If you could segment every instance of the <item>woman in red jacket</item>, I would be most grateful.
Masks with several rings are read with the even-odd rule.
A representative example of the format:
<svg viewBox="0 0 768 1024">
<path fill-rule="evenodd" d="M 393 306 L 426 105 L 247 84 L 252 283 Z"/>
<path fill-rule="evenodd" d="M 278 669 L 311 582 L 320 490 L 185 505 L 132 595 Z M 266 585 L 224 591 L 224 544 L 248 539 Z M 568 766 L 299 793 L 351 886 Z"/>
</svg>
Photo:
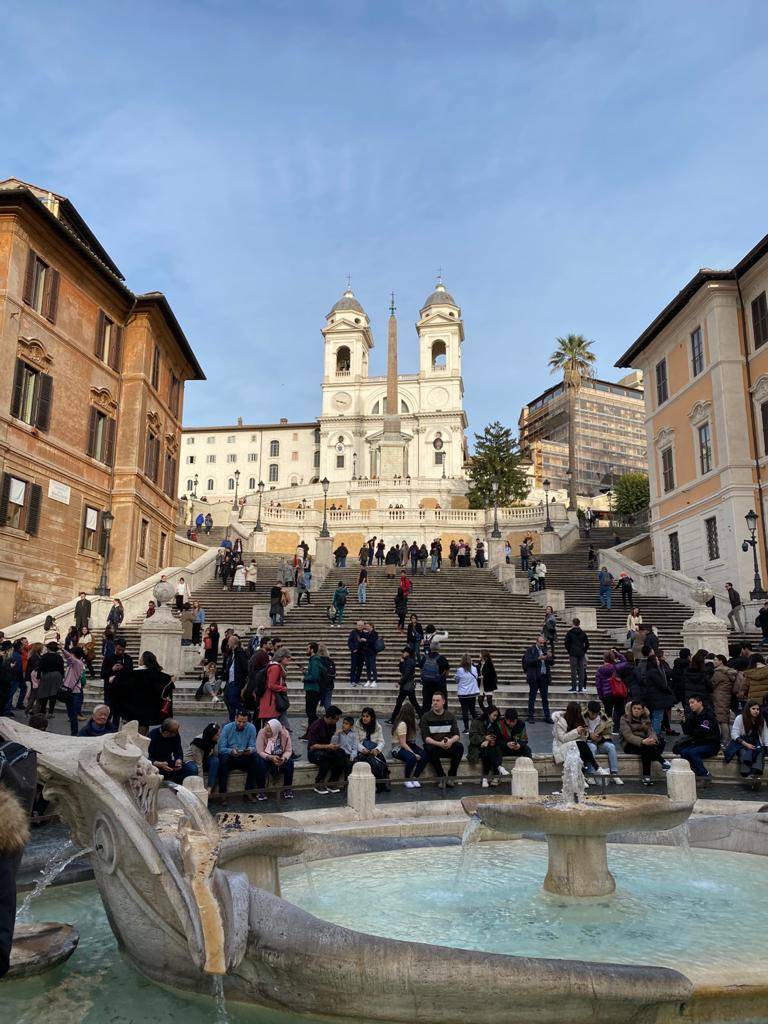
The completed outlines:
<svg viewBox="0 0 768 1024">
<path fill-rule="evenodd" d="M 280 648 L 276 653 L 273 660 L 267 667 L 265 686 L 259 702 L 258 715 L 262 727 L 271 719 L 278 718 L 284 726 L 286 724 L 285 715 L 288 706 L 287 693 L 287 685 L 285 681 L 286 672 L 285 667 L 291 659 L 290 651 L 286 648 Z"/>
</svg>

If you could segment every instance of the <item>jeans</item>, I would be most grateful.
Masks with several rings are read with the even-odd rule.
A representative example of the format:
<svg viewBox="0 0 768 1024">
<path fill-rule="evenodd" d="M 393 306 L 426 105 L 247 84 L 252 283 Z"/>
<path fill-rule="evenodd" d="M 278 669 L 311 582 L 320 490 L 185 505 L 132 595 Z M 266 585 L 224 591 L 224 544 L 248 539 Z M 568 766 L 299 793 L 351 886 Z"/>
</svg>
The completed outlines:
<svg viewBox="0 0 768 1024">
<path fill-rule="evenodd" d="M 416 576 L 418 565 L 418 558 L 411 558 L 412 576 Z"/>
<path fill-rule="evenodd" d="M 316 774 L 315 785 L 323 783 L 327 774 L 329 783 L 335 783 L 347 772 L 348 764 L 346 754 L 339 747 L 332 750 L 308 750 L 307 758 L 312 764 L 316 765 L 318 770 Z"/>
<path fill-rule="evenodd" d="M 541 695 L 542 708 L 544 716 L 544 720 L 549 721 L 551 717 L 548 700 L 548 693 L 549 679 L 548 675 L 537 677 L 535 682 L 528 681 L 529 688 L 528 709 L 528 721 L 533 723 L 534 719 L 535 702 L 537 694 Z"/>
<path fill-rule="evenodd" d="M 622 603 L 622 607 L 631 611 L 633 604 L 633 592 L 631 588 L 621 588 Z"/>
<path fill-rule="evenodd" d="M 743 605 L 739 604 L 731 608 L 732 609 L 726 614 L 731 625 L 734 630 L 738 628 L 739 632 L 745 632 L 744 615 L 744 610 Z M 736 625 L 734 625 L 734 620 L 736 621 Z"/>
<path fill-rule="evenodd" d="M 357 589 L 358 603 L 362 605 L 366 605 L 366 587 L 364 584 L 360 584 Z"/>
<path fill-rule="evenodd" d="M 442 759 L 448 759 L 450 763 L 448 773 L 449 777 L 455 777 L 464 752 L 463 744 L 457 742 L 447 749 L 430 745 L 425 745 L 424 752 L 414 776 L 418 778 L 428 764 L 432 766 L 438 778 L 444 778 L 445 774 L 442 763 Z"/>
<path fill-rule="evenodd" d="M 707 745 L 691 745 L 680 749 L 679 756 L 687 760 L 695 774 L 701 777 L 709 775 L 709 771 L 704 763 L 704 758 L 710 758 L 715 756 L 719 750 L 719 746 Z"/>
<path fill-rule="evenodd" d="M 219 790 L 222 794 L 227 792 L 228 778 L 230 771 L 234 769 L 242 770 L 246 772 L 245 790 L 250 790 L 254 788 L 259 768 L 257 755 L 253 753 L 247 755 L 232 753 L 219 753 Z"/>
<path fill-rule="evenodd" d="M 216 786 L 219 777 L 220 759 L 216 754 L 208 758 L 207 777 L 207 784 L 209 789 L 213 790 Z"/>
<path fill-rule="evenodd" d="M 294 770 L 294 761 L 290 759 L 286 761 L 283 765 L 279 767 L 272 762 L 267 761 L 261 757 L 257 757 L 257 786 L 259 790 L 264 790 L 269 775 L 275 780 L 279 778 L 282 772 L 283 780 L 283 786 L 286 788 L 291 788 L 293 782 Z"/>
<path fill-rule="evenodd" d="M 69 720 L 71 735 L 76 736 L 79 728 L 78 717 L 82 708 L 84 697 L 82 691 L 69 694 L 66 701 L 66 707 Z"/>
<path fill-rule="evenodd" d="M 663 721 L 665 712 L 664 709 L 655 709 L 650 712 L 651 726 L 657 737 L 662 737 Z"/>
<path fill-rule="evenodd" d="M 335 605 L 337 616 L 336 620 L 338 625 L 342 625 L 343 621 L 345 609 L 345 604 L 341 605 Z"/>
<path fill-rule="evenodd" d="M 196 764 L 190 760 L 183 763 L 182 768 L 171 772 L 161 772 L 164 781 L 174 782 L 178 784 L 182 784 L 185 778 L 198 775 L 198 769 Z"/>
<path fill-rule="evenodd" d="M 377 682 L 376 652 L 371 650 L 366 650 L 363 655 L 363 661 L 365 669 L 367 681 Z"/>
<path fill-rule="evenodd" d="M 571 691 L 578 689 L 580 691 L 585 689 L 587 684 L 586 677 L 586 655 L 576 655 L 570 654 L 571 684 Z"/>
<path fill-rule="evenodd" d="M 612 592 L 610 588 L 601 588 L 599 592 L 599 600 L 601 605 L 607 609 L 611 609 L 612 596 Z"/>
<path fill-rule="evenodd" d="M 431 558 L 431 573 L 437 573 L 439 567 L 438 564 L 438 557 L 435 553 Z"/>
<path fill-rule="evenodd" d="M 412 743 L 410 751 L 403 748 L 395 750 L 392 755 L 394 758 L 403 762 L 405 766 L 405 778 L 409 780 L 420 761 L 423 755 L 423 749 L 417 745 Z"/>
<path fill-rule="evenodd" d="M 278 626 L 284 627 L 285 624 L 284 609 L 281 607 L 279 611 L 274 612 L 270 611 L 270 618 L 272 626 Z"/>
<path fill-rule="evenodd" d="M 602 754 L 606 754 L 608 761 L 610 770 L 612 775 L 618 775 L 619 773 L 616 748 L 612 741 L 606 741 L 598 745 L 588 741 L 588 745 L 593 755 Z"/>
<path fill-rule="evenodd" d="M 529 569 L 529 560 L 528 556 L 522 556 L 521 554 L 520 561 L 520 567 L 521 571 L 527 572 Z"/>
<path fill-rule="evenodd" d="M 332 686 L 321 689 L 318 702 L 325 710 L 333 704 L 333 686 Z"/>
<path fill-rule="evenodd" d="M 354 685 L 359 683 L 362 671 L 363 663 L 363 656 L 362 652 L 356 651 L 352 651 L 350 657 L 351 657 L 350 666 L 350 683 Z"/>
<path fill-rule="evenodd" d="M 458 697 L 461 708 L 465 731 L 469 731 L 469 721 L 476 717 L 476 694 L 469 696 L 462 696 Z"/>
<path fill-rule="evenodd" d="M 582 740 L 576 741 L 582 763 L 585 767 L 589 767 L 594 770 L 599 767 L 595 759 L 593 751 L 590 744 Z"/>
<path fill-rule="evenodd" d="M 480 752 L 480 757 L 484 776 L 495 775 L 499 775 L 499 768 L 502 762 L 502 752 L 499 747 L 494 745 L 487 747 L 481 747 Z"/>
</svg>

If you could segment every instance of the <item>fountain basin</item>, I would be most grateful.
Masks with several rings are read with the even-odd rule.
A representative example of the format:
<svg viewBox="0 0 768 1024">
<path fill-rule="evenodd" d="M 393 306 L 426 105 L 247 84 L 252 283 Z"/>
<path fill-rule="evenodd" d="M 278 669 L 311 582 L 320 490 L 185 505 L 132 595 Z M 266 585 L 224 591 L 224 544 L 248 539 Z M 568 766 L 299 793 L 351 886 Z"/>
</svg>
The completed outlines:
<svg viewBox="0 0 768 1024">
<path fill-rule="evenodd" d="M 542 885 L 545 890 L 559 895 L 577 897 L 598 897 L 614 893 L 616 884 L 607 862 L 606 836 L 617 832 L 661 831 L 673 828 L 685 822 L 692 811 L 694 805 L 673 801 L 661 796 L 613 796 L 606 799 L 563 804 L 549 798 L 522 800 L 514 797 L 484 798 L 464 798 L 462 805 L 468 814 L 476 815 L 485 826 L 503 834 L 518 834 L 522 832 L 542 832 L 546 836 L 549 852 L 548 869 Z"/>
</svg>

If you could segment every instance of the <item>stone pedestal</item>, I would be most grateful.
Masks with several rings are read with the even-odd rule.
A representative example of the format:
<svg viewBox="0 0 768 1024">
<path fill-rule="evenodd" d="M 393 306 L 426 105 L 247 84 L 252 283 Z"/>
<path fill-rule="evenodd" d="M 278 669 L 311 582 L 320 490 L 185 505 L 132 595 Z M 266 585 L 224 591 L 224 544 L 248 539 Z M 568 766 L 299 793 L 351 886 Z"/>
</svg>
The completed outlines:
<svg viewBox="0 0 768 1024">
<path fill-rule="evenodd" d="M 560 895 L 573 896 L 603 896 L 613 893 L 616 887 L 614 879 L 608 867 L 605 836 L 573 835 L 547 835 L 549 855 L 548 870 L 543 885 L 546 891 Z"/>
<path fill-rule="evenodd" d="M 6 978 L 11 981 L 40 974 L 57 966 L 69 958 L 76 949 L 79 939 L 78 932 L 69 924 L 49 923 L 28 923 L 16 922 L 10 956 L 10 966 Z"/>
<path fill-rule="evenodd" d="M 573 618 L 579 618 L 581 628 L 586 631 L 597 631 L 597 625 L 596 608 L 592 606 L 570 606 L 562 610 L 562 617 L 570 628 Z M 623 636 L 626 640 L 626 631 L 624 631 Z"/>
<path fill-rule="evenodd" d="M 348 780 L 347 799 L 347 805 L 354 809 L 360 819 L 364 821 L 373 817 L 375 806 L 375 779 L 369 765 L 359 761 L 354 766 Z"/>
<path fill-rule="evenodd" d="M 267 629 L 271 627 L 271 622 L 269 614 L 270 603 L 255 603 L 252 608 L 252 627 L 259 631 Z"/>
<path fill-rule="evenodd" d="M 170 607 L 164 604 L 160 606 L 151 618 L 143 620 L 140 633 L 140 651 L 150 651 L 155 655 L 164 672 L 176 676 L 180 676 L 181 664 L 181 648 L 182 626 L 180 621 L 171 614 Z"/>
<path fill-rule="evenodd" d="M 512 796 L 522 799 L 534 799 L 539 797 L 539 776 L 532 759 L 527 757 L 517 757 L 511 775 L 511 790 Z"/>
<path fill-rule="evenodd" d="M 565 607 L 565 590 L 550 588 L 545 588 L 544 590 L 531 592 L 531 597 L 544 608 L 549 605 L 556 611 L 563 611 Z"/>
<path fill-rule="evenodd" d="M 682 627 L 683 644 L 693 652 L 702 649 L 713 654 L 723 654 L 728 657 L 728 627 L 726 622 L 713 614 L 708 608 L 699 608 L 690 619 L 685 621 Z"/>
<path fill-rule="evenodd" d="M 328 570 L 332 567 L 333 561 L 332 553 L 333 543 L 333 538 L 318 536 L 316 543 L 315 565 L 315 570 L 320 569 Z"/>
<path fill-rule="evenodd" d="M 688 761 L 681 758 L 674 758 L 671 763 L 671 767 L 666 774 L 667 791 L 669 799 L 674 801 L 691 804 L 695 803 L 697 799 L 696 777 Z"/>
<path fill-rule="evenodd" d="M 494 538 L 489 536 L 487 540 L 486 549 L 487 551 L 488 565 L 491 569 L 501 566 L 507 567 L 505 559 L 505 542 L 503 538 Z"/>
<path fill-rule="evenodd" d="M 540 553 L 543 557 L 548 554 L 556 554 L 561 552 L 562 548 L 562 544 L 560 536 L 555 532 L 546 532 L 543 530 L 539 533 L 540 543 Z"/>
</svg>

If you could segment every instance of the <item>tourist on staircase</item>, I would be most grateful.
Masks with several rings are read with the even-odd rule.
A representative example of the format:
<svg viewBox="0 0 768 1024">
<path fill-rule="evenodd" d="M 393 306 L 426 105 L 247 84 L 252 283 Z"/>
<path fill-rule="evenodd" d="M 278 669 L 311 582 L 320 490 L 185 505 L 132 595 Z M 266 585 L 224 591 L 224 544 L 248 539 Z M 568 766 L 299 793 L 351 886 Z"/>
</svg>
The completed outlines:
<svg viewBox="0 0 768 1024">
<path fill-rule="evenodd" d="M 185 761 L 183 751 L 178 722 L 171 718 L 166 718 L 160 725 L 149 733 L 149 743 L 147 755 L 148 760 L 157 768 L 165 781 L 180 784 L 189 776 L 196 776 L 198 772 L 197 766 L 194 761 Z"/>
<path fill-rule="evenodd" d="M 565 759 L 565 745 L 570 742 L 575 742 L 578 748 L 584 770 L 587 776 L 592 774 L 601 775 L 609 775 L 609 770 L 599 766 L 587 741 L 589 733 L 580 705 L 577 701 L 569 701 L 564 711 L 557 711 L 553 716 L 553 742 L 552 747 L 555 764 L 562 765 Z"/>
<path fill-rule="evenodd" d="M 224 691 L 224 700 L 228 710 L 230 722 L 234 721 L 236 712 L 243 707 L 242 693 L 248 681 L 248 656 L 241 644 L 240 638 L 235 635 L 230 642 L 227 653 L 224 659 L 222 675 L 225 682 Z"/>
<path fill-rule="evenodd" d="M 366 682 L 362 685 L 366 688 L 377 688 L 378 683 L 377 666 L 377 655 L 385 649 L 384 641 L 377 632 L 372 622 L 369 621 L 365 623 L 361 639 L 362 645 L 363 663 L 366 674 Z"/>
<path fill-rule="evenodd" d="M 722 654 L 716 654 L 714 658 L 714 670 L 712 676 L 712 699 L 715 712 L 721 731 L 721 736 L 723 743 L 727 744 L 731 737 L 731 727 L 730 722 L 731 708 L 736 698 L 738 673 L 727 665 L 727 657 Z"/>
<path fill-rule="evenodd" d="M 303 685 L 305 697 L 305 712 L 307 720 L 307 724 L 304 735 L 300 738 L 306 738 L 306 731 L 317 717 L 317 710 L 324 671 L 320 656 L 318 643 L 313 641 L 307 645 L 308 664 L 303 677 Z"/>
<path fill-rule="evenodd" d="M 736 631 L 737 626 L 740 633 L 746 632 L 744 609 L 739 592 L 734 589 L 732 582 L 726 582 L 725 585 L 730 604 L 730 609 L 727 614 L 731 631 Z"/>
<path fill-rule="evenodd" d="M 122 603 L 119 599 L 115 598 L 108 614 L 106 624 L 116 635 L 119 630 L 124 618 L 124 609 Z"/>
<path fill-rule="evenodd" d="M 357 587 L 357 596 L 358 604 L 362 606 L 366 604 L 367 596 L 367 585 L 368 575 L 367 568 L 361 566 L 358 576 Z"/>
<path fill-rule="evenodd" d="M 349 594 L 349 590 L 341 579 L 332 596 L 332 606 L 335 612 L 335 618 L 333 624 L 339 629 L 343 623 L 344 614 Z"/>
<path fill-rule="evenodd" d="M 542 626 L 542 633 L 551 650 L 555 651 L 557 638 L 557 619 L 553 607 L 549 605 L 544 608 L 544 620 Z"/>
<path fill-rule="evenodd" d="M 621 572 L 618 582 L 615 589 L 620 591 L 622 599 L 622 608 L 631 610 L 633 606 L 632 604 L 633 598 L 633 579 L 625 572 Z"/>
<path fill-rule="evenodd" d="M 291 660 L 291 652 L 285 647 L 280 647 L 274 654 L 273 659 L 266 668 L 263 691 L 258 691 L 259 699 L 258 718 L 262 725 L 273 718 L 279 719 L 283 725 L 290 729 L 288 725 L 287 712 L 290 703 L 287 694 L 286 672 L 288 664 Z"/>
<path fill-rule="evenodd" d="M 489 713 L 489 720 L 495 721 L 495 729 L 498 735 L 498 746 L 501 758 L 510 757 L 516 758 L 521 756 L 532 757 L 525 723 L 515 708 L 506 708 L 502 716 L 495 717 Z M 502 764 L 500 768 L 500 774 L 505 775 L 507 771 Z"/>
<path fill-rule="evenodd" d="M 175 589 L 175 603 L 176 609 L 179 613 L 183 606 L 190 601 L 191 595 L 189 586 L 185 580 L 184 576 L 180 576 Z"/>
<path fill-rule="evenodd" d="M 380 539 L 376 546 L 376 562 L 378 566 L 383 566 L 385 559 L 385 553 L 386 547 L 384 539 Z"/>
<path fill-rule="evenodd" d="M 490 653 L 488 650 L 482 650 L 479 661 L 477 665 L 480 684 L 480 692 L 478 701 L 481 711 L 486 705 L 489 709 L 493 703 L 493 694 L 498 688 L 498 678 L 496 668 Z"/>
<path fill-rule="evenodd" d="M 734 752 L 738 753 L 740 775 L 746 780 L 750 780 L 753 788 L 758 789 L 763 774 L 765 753 L 768 743 L 768 725 L 764 719 L 759 701 L 752 699 L 747 701 L 742 713 L 735 718 L 731 733 L 731 742 L 725 753 L 726 760 L 730 760 Z"/>
<path fill-rule="evenodd" d="M 415 685 L 416 659 L 413 654 L 410 647 L 406 646 L 402 649 L 399 667 L 398 693 L 393 711 L 387 724 L 392 724 L 397 720 L 406 699 L 415 710 L 416 714 L 420 715 L 421 711 L 416 696 Z"/>
<path fill-rule="evenodd" d="M 573 618 L 572 627 L 566 633 L 564 639 L 565 648 L 569 656 L 571 680 L 570 692 L 582 692 L 586 689 L 587 677 L 586 661 L 590 643 L 588 635 L 581 627 L 580 618 Z"/>
<path fill-rule="evenodd" d="M 422 709 L 426 711 L 432 706 L 432 699 L 434 694 L 441 693 L 444 701 L 447 705 L 447 676 L 450 666 L 447 658 L 440 654 L 440 643 L 435 634 L 433 634 L 425 651 L 424 661 L 421 666 L 422 698 Z"/>
<path fill-rule="evenodd" d="M 363 661 L 363 649 L 365 641 L 362 640 L 365 626 L 364 620 L 357 620 L 355 625 L 348 635 L 347 644 L 350 654 L 350 685 L 354 687 L 360 685 L 360 679 L 362 671 Z"/>
<path fill-rule="evenodd" d="M 405 619 L 408 609 L 408 598 L 407 593 L 403 588 L 401 580 L 401 584 L 398 588 L 394 600 L 394 606 L 397 619 L 397 624 L 396 628 L 399 633 L 405 632 Z"/>
<path fill-rule="evenodd" d="M 307 738 L 307 759 L 317 767 L 314 789 L 316 793 L 323 795 L 340 792 L 339 779 L 348 773 L 347 756 L 337 743 L 333 743 L 336 727 L 342 713 L 337 706 L 331 705 L 322 717 L 315 720 L 309 728 Z M 328 786 L 324 783 L 328 776 Z"/>
<path fill-rule="evenodd" d="M 614 578 L 606 566 L 602 566 L 598 574 L 599 600 L 599 605 L 609 610 L 611 609 L 612 601 L 612 591 Z"/>
<path fill-rule="evenodd" d="M 603 703 L 607 715 L 612 717 L 614 733 L 619 733 L 621 720 L 624 714 L 629 690 L 627 678 L 631 679 L 634 674 L 628 660 L 618 650 L 612 649 L 604 653 L 603 662 L 596 670 L 595 677 L 595 684 L 598 696 Z"/>
<path fill-rule="evenodd" d="M 633 700 L 641 700 L 650 714 L 652 730 L 660 738 L 663 734 L 663 722 L 665 714 L 674 706 L 677 700 L 665 672 L 659 663 L 657 656 L 652 652 L 647 656 L 645 673 L 638 681 L 637 686 L 632 688 L 631 696 Z"/>
<path fill-rule="evenodd" d="M 627 631 L 627 643 L 632 646 L 640 626 L 643 622 L 643 617 L 638 607 L 633 607 L 627 617 L 626 625 Z"/>
<path fill-rule="evenodd" d="M 296 586 L 296 592 L 297 596 L 296 605 L 297 609 L 301 605 L 302 599 L 306 599 L 307 604 L 311 604 L 311 570 L 303 565 L 297 567 Z"/>
<path fill-rule="evenodd" d="M 240 770 L 246 773 L 245 787 L 246 793 L 245 799 L 252 801 L 256 799 L 250 792 L 256 785 L 259 769 L 258 759 L 256 753 L 256 742 L 257 734 L 255 726 L 251 723 L 245 710 L 241 708 L 237 712 L 236 717 L 222 728 L 218 742 L 219 772 L 219 790 L 223 795 L 227 792 L 229 775 L 232 770 Z"/>
<path fill-rule="evenodd" d="M 455 674 L 455 680 L 457 687 L 457 693 L 461 709 L 464 726 L 464 732 L 468 734 L 470 720 L 475 719 L 477 698 L 479 691 L 478 675 L 477 668 L 473 665 L 469 654 L 465 652 Z"/>
<path fill-rule="evenodd" d="M 422 543 L 419 548 L 418 557 L 418 569 L 419 575 L 425 576 L 427 563 L 429 557 L 429 553 L 425 543 Z"/>
<path fill-rule="evenodd" d="M 218 743 L 221 732 L 221 727 L 218 723 L 210 722 L 204 728 L 200 736 L 193 738 L 190 745 L 190 753 L 198 768 L 198 774 L 206 778 L 206 786 L 209 798 L 217 786 L 220 763 L 218 752 Z"/>
<path fill-rule="evenodd" d="M 522 663 L 529 689 L 527 722 L 531 724 L 535 722 L 535 706 L 537 695 L 541 696 L 542 708 L 545 722 L 552 724 L 552 717 L 550 713 L 548 697 L 551 680 L 551 666 L 554 661 L 554 654 L 549 650 L 544 636 L 540 634 L 536 643 L 527 648 L 523 654 Z"/>
</svg>

